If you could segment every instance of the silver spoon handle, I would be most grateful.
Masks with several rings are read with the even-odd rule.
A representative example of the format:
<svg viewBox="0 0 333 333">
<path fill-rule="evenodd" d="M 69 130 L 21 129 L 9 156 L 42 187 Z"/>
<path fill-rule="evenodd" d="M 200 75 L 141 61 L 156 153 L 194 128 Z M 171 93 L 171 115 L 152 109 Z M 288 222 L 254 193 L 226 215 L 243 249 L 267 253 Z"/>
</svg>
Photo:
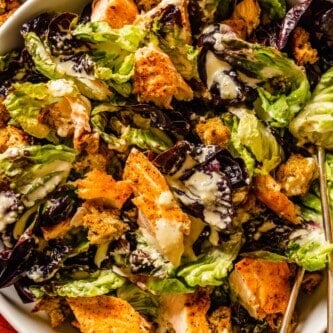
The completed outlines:
<svg viewBox="0 0 333 333">
<path fill-rule="evenodd" d="M 325 149 L 321 147 L 318 147 L 318 159 L 320 175 L 320 189 L 322 209 L 323 223 L 325 232 L 326 240 L 331 243 L 333 242 L 332 225 L 328 194 L 326 173 L 325 166 Z M 333 255 L 332 252 L 329 256 L 328 268 L 327 269 L 328 278 L 327 283 L 328 283 L 327 290 L 327 333 L 333 333 Z"/>
</svg>

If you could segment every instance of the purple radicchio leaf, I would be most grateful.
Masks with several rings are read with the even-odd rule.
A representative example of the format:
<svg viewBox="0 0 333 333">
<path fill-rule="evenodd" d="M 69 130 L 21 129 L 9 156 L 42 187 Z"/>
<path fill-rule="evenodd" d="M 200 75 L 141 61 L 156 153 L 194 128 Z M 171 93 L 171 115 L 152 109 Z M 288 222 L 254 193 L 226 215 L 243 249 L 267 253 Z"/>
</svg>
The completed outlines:
<svg viewBox="0 0 333 333">
<path fill-rule="evenodd" d="M 279 50 L 282 50 L 286 45 L 288 41 L 290 35 L 297 25 L 299 21 L 303 15 L 307 10 L 311 4 L 312 0 L 302 0 L 289 9 L 282 22 L 280 31 L 277 42 L 277 46 Z"/>
<path fill-rule="evenodd" d="M 33 235 L 32 230 L 29 229 L 23 234 L 17 242 L 12 250 L 6 250 L 0 251 L 0 288 L 9 286 L 13 284 L 20 279 L 31 265 L 36 245 L 36 241 Z"/>
<path fill-rule="evenodd" d="M 230 226 L 234 212 L 232 197 L 234 189 L 248 184 L 248 175 L 242 161 L 233 158 L 229 152 L 213 145 L 200 145 L 196 146 L 185 141 L 177 143 L 175 146 L 157 156 L 153 163 L 164 173 L 167 174 L 170 187 L 174 194 L 182 204 L 185 211 L 194 216 L 198 217 L 211 226 L 219 230 L 224 230 Z"/>
</svg>

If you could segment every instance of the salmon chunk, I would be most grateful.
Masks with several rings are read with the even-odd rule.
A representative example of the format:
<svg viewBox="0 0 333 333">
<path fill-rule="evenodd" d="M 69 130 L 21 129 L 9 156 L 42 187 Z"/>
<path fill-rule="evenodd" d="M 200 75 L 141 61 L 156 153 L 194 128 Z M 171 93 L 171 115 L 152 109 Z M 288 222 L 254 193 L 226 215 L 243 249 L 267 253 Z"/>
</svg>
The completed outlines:
<svg viewBox="0 0 333 333">
<path fill-rule="evenodd" d="M 204 289 L 200 289 L 192 294 L 179 294 L 163 296 L 162 299 L 162 304 L 161 308 L 163 312 L 163 317 L 166 322 L 172 325 L 172 327 L 176 333 L 209 333 L 211 332 L 206 315 L 210 305 L 210 300 L 208 291 Z"/>
<path fill-rule="evenodd" d="M 104 333 L 108 332 L 117 333 L 143 333 L 150 332 L 148 323 L 146 321 L 129 303 L 122 299 L 110 296 L 102 295 L 103 296 L 89 297 L 67 298 L 67 301 L 74 314 L 81 332 L 84 333 Z"/>
<path fill-rule="evenodd" d="M 138 95 L 138 99 L 141 103 L 152 102 L 158 106 L 163 108 L 170 109 L 172 99 L 183 100 L 188 101 L 193 99 L 193 92 L 189 85 L 184 80 L 180 73 L 176 69 L 170 58 L 156 46 L 151 45 L 138 49 L 135 55 L 135 62 L 134 85 L 133 93 Z"/>
<path fill-rule="evenodd" d="M 156 241 L 156 244 L 160 250 L 174 265 L 178 265 L 182 254 L 184 250 L 183 234 L 189 234 L 191 221 L 187 214 L 182 211 L 172 194 L 164 177 L 159 171 L 148 159 L 144 154 L 135 149 L 129 154 L 124 170 L 123 179 L 132 183 L 134 194 L 133 202 L 138 208 L 140 217 L 138 221 L 139 225 L 150 233 Z"/>
<path fill-rule="evenodd" d="M 231 289 L 233 293 L 239 301 L 247 310 L 251 316 L 257 319 L 262 320 L 267 317 L 278 314 L 282 314 L 285 312 L 290 295 L 290 284 L 291 272 L 288 264 L 284 262 L 274 262 L 251 258 L 244 258 L 236 264 L 234 269 L 230 275 L 229 280 Z"/>
</svg>

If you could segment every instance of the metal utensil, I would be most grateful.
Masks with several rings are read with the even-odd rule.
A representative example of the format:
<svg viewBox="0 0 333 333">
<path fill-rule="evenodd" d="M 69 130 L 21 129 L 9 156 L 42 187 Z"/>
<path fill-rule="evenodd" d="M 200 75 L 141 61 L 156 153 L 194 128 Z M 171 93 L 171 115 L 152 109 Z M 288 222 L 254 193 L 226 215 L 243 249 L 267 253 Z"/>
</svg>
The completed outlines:
<svg viewBox="0 0 333 333">
<path fill-rule="evenodd" d="M 325 155 L 326 157 L 325 149 L 319 146 L 318 151 L 318 159 L 320 174 L 320 189 L 322 209 L 323 223 L 325 232 L 326 240 L 331 243 L 333 242 L 332 225 L 328 194 L 326 173 L 325 166 Z M 329 256 L 329 259 L 327 271 L 328 278 L 327 283 L 327 333 L 333 333 L 333 256 L 332 251 Z"/>
<path fill-rule="evenodd" d="M 289 329 L 292 318 L 297 300 L 301 285 L 304 275 L 305 271 L 304 268 L 299 268 L 295 279 L 288 303 L 281 325 L 280 329 L 280 333 L 285 333 L 290 332 Z"/>
<path fill-rule="evenodd" d="M 324 148 L 318 146 L 318 151 L 317 155 L 320 177 L 320 189 L 322 210 L 323 222 L 326 240 L 331 243 L 333 242 L 332 224 L 329 203 L 325 165 L 325 158 L 326 154 Z M 305 271 L 303 268 L 299 268 L 291 293 L 287 307 L 281 324 L 280 333 L 288 333 L 301 285 Z M 327 270 L 328 277 L 327 296 L 327 333 L 333 333 L 333 253 L 330 253 L 329 262 Z"/>
</svg>

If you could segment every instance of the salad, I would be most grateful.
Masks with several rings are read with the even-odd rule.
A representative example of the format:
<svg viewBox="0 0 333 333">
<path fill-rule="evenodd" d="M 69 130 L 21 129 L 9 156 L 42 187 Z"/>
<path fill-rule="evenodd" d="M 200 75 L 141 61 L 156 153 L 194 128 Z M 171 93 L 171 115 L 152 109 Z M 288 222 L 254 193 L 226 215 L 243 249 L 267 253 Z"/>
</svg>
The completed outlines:
<svg viewBox="0 0 333 333">
<path fill-rule="evenodd" d="M 305 268 L 303 290 L 310 293 L 321 282 L 333 245 L 325 240 L 322 218 L 316 146 L 327 148 L 326 169 L 331 209 L 333 205 L 333 150 L 333 4 L 324 0 L 304 0 L 293 5 L 281 0 L 211 0 L 113 1 L 95 0 L 85 7 L 80 15 L 69 12 L 43 13 L 21 27 L 24 46 L 0 56 L 0 288 L 13 286 L 24 303 L 36 302 L 35 311 L 47 311 L 53 328 L 70 321 L 80 332 L 278 332 L 286 309 L 297 268 Z M 298 325 L 296 313 L 292 324 Z"/>
</svg>

